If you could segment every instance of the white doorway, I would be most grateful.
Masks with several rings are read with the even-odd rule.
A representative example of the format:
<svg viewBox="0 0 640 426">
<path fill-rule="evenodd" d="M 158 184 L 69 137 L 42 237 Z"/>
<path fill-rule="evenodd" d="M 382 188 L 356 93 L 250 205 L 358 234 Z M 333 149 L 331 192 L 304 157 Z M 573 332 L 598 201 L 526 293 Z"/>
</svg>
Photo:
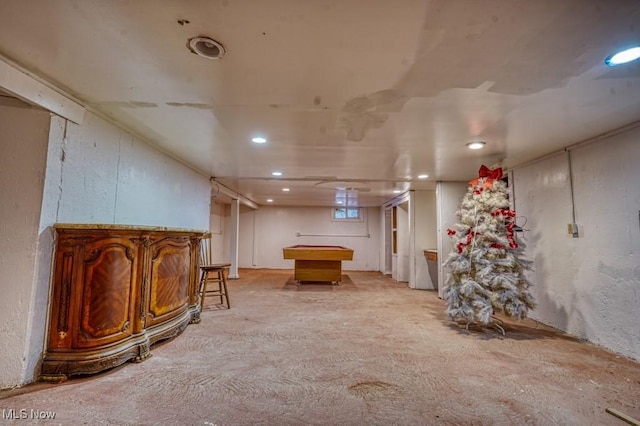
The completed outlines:
<svg viewBox="0 0 640 426">
<path fill-rule="evenodd" d="M 409 282 L 409 256 L 410 252 L 409 245 L 410 240 L 409 211 L 409 199 L 392 207 L 391 221 L 392 223 L 391 241 L 392 249 L 392 278 L 400 282 Z"/>
<path fill-rule="evenodd" d="M 392 234 L 393 230 L 392 219 L 392 208 L 387 206 L 384 210 L 384 266 L 383 270 L 385 275 L 392 275 Z"/>
</svg>

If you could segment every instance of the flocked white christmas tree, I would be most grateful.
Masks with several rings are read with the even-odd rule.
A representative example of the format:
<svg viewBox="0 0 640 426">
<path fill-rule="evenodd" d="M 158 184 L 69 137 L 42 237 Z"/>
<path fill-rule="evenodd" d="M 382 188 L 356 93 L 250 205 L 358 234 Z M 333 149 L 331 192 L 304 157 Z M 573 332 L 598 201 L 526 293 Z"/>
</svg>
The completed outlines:
<svg viewBox="0 0 640 426">
<path fill-rule="evenodd" d="M 529 310 L 536 306 L 529 289 L 530 284 L 524 274 L 525 269 L 530 269 L 530 262 L 521 258 L 524 248 L 523 243 L 517 241 L 515 230 L 515 211 L 511 210 L 506 185 L 501 179 L 503 171 L 499 168 L 491 170 L 482 165 L 478 178 L 472 181 L 457 213 L 460 221 L 447 233 L 453 238 L 454 248 L 444 264 L 452 269 L 443 293 L 447 304 L 446 313 L 451 320 L 473 323 L 489 324 L 494 314 L 499 313 L 518 319 L 526 318 Z"/>
</svg>

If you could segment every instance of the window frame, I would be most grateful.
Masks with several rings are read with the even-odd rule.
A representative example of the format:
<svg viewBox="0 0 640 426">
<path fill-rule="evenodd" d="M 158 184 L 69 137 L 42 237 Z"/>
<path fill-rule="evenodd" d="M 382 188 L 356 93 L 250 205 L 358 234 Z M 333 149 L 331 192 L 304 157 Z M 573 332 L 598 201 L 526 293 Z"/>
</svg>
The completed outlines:
<svg viewBox="0 0 640 426">
<path fill-rule="evenodd" d="M 361 207 L 343 206 L 337 207 L 331 207 L 331 220 L 337 222 L 364 222 L 364 217 L 363 212 Z M 346 217 L 342 218 L 336 216 L 336 212 L 344 209 Z M 357 211 L 357 217 L 349 217 L 349 210 L 353 210 Z"/>
</svg>

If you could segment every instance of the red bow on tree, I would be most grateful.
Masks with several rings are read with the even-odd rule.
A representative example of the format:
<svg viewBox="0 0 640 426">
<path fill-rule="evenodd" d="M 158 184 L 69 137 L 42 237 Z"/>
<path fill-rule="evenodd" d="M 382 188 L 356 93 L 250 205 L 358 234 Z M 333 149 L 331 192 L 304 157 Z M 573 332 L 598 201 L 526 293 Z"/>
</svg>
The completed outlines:
<svg viewBox="0 0 640 426">
<path fill-rule="evenodd" d="M 481 182 L 481 189 L 487 188 L 491 188 L 493 184 L 493 180 L 500 180 L 503 175 L 501 167 L 491 170 L 483 164 L 479 170 L 479 178 L 474 179 L 470 182 L 472 186 L 476 187 Z"/>
<path fill-rule="evenodd" d="M 479 177 L 483 178 L 496 179 L 501 179 L 503 175 L 502 170 L 502 168 L 497 168 L 493 170 L 491 170 L 487 167 L 483 165 L 482 165 L 480 169 L 479 170 Z"/>
</svg>

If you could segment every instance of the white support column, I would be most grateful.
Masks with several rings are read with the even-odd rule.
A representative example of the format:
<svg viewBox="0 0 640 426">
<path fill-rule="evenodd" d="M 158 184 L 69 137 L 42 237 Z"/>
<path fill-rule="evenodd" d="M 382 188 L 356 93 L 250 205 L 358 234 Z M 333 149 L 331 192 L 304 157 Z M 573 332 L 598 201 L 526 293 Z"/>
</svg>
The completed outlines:
<svg viewBox="0 0 640 426">
<path fill-rule="evenodd" d="M 230 262 L 231 264 L 228 277 L 230 279 L 239 279 L 238 270 L 238 256 L 239 234 L 239 225 L 240 203 L 240 199 L 233 199 L 231 202 L 230 233 Z"/>
<path fill-rule="evenodd" d="M 446 220 L 443 216 L 444 203 L 443 192 L 443 183 L 440 181 L 436 181 L 436 204 L 437 224 L 436 228 L 437 236 L 437 261 L 438 281 L 437 285 L 438 289 L 438 295 L 440 299 L 444 299 L 444 293 L 445 273 L 443 264 L 445 256 L 448 256 L 449 252 L 445 253 L 445 241 L 444 232 L 446 232 L 443 228 L 446 226 L 445 221 Z"/>
<path fill-rule="evenodd" d="M 416 279 L 416 258 L 415 254 L 416 236 L 416 200 L 415 191 L 409 191 L 408 208 L 408 227 L 409 249 L 408 257 L 409 271 L 408 284 L 409 288 L 415 289 L 417 288 Z"/>
</svg>

